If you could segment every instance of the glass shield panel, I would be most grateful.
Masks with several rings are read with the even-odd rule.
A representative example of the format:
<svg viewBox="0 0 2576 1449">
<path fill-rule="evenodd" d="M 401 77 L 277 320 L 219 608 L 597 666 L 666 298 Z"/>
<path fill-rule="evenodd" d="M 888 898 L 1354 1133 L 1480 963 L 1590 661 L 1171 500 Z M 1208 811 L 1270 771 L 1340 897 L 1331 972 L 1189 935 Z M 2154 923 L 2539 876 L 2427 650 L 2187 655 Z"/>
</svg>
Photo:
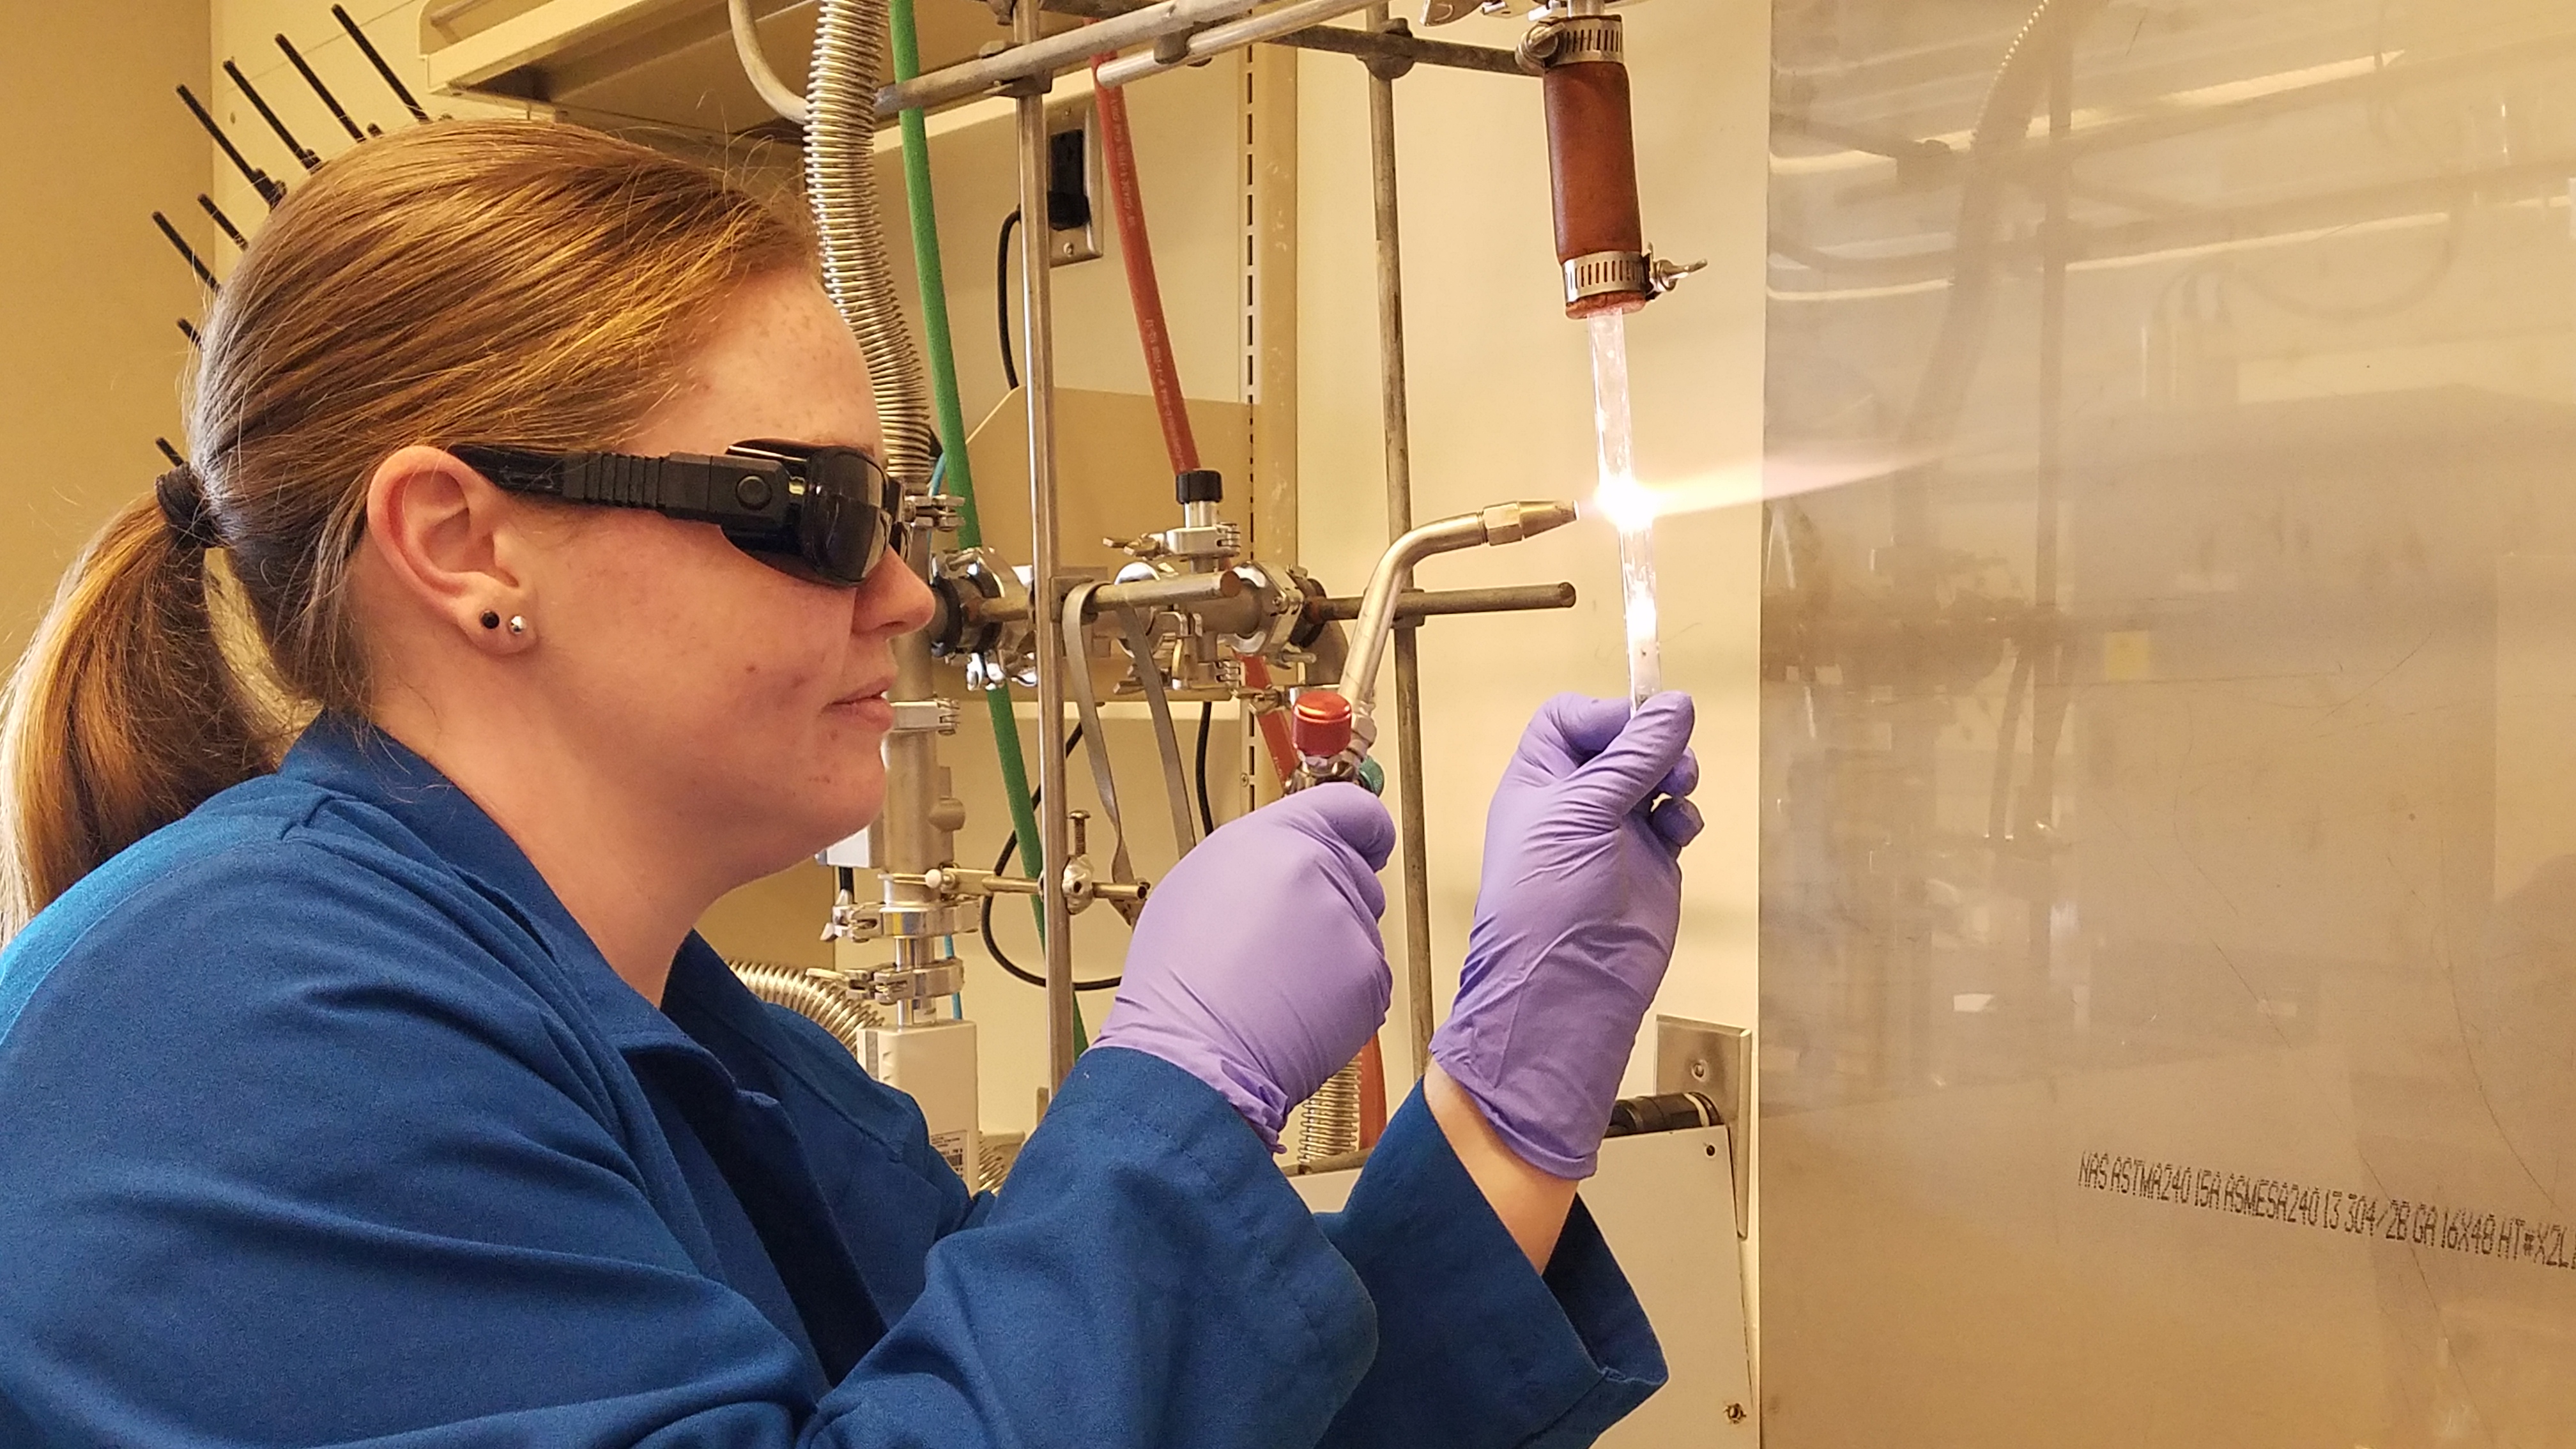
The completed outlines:
<svg viewBox="0 0 2576 1449">
<path fill-rule="evenodd" d="M 1780 0 L 1776 6 L 1764 635 L 1761 1334 L 1768 1442 L 1780 1447 L 2576 1444 L 2576 542 L 2576 400 L 2569 178 L 2576 175 L 2576 7 L 2559 0 L 2240 0 L 2223 5 L 1967 0 Z M 1880 477 L 1792 496 L 1802 457 L 1881 457 Z"/>
</svg>

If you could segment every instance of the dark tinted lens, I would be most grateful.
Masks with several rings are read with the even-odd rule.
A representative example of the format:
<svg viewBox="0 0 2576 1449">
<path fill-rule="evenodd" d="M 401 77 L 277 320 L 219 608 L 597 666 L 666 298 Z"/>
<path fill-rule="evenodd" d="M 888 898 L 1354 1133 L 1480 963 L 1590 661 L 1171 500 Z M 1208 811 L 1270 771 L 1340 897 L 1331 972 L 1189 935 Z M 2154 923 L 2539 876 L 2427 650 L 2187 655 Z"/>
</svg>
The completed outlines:
<svg viewBox="0 0 2576 1449">
<path fill-rule="evenodd" d="M 802 555 L 819 575 L 843 584 L 858 584 L 883 554 L 889 530 L 884 472 L 865 454 L 848 448 L 817 449 L 807 463 L 808 489 L 801 512 Z"/>
</svg>

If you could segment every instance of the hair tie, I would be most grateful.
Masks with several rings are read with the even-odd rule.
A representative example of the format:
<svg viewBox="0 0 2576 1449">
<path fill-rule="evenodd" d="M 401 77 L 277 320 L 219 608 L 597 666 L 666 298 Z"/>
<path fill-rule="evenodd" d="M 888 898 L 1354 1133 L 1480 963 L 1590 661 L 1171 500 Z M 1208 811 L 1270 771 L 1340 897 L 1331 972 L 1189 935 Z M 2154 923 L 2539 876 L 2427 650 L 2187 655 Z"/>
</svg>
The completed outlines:
<svg viewBox="0 0 2576 1449">
<path fill-rule="evenodd" d="M 156 499 L 175 544 L 202 550 L 222 547 L 222 539 L 215 527 L 203 481 L 190 465 L 183 464 L 158 476 L 154 488 Z"/>
</svg>

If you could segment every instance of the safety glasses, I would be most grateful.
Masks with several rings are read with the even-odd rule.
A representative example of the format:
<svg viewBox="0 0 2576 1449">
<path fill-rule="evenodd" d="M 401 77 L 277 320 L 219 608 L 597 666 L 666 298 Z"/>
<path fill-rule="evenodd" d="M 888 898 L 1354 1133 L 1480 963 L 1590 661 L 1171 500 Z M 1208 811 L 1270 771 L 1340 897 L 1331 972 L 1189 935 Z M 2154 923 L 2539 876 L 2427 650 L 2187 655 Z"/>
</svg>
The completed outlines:
<svg viewBox="0 0 2576 1449">
<path fill-rule="evenodd" d="M 847 587 L 857 586 L 885 556 L 900 520 L 901 490 L 875 459 L 859 449 L 758 440 L 737 443 L 720 455 L 673 454 L 655 457 L 603 452 L 552 453 L 481 445 L 455 445 L 446 450 L 502 489 L 591 504 L 646 509 L 672 518 L 717 524 L 735 546 L 772 567 L 809 580 Z"/>
</svg>

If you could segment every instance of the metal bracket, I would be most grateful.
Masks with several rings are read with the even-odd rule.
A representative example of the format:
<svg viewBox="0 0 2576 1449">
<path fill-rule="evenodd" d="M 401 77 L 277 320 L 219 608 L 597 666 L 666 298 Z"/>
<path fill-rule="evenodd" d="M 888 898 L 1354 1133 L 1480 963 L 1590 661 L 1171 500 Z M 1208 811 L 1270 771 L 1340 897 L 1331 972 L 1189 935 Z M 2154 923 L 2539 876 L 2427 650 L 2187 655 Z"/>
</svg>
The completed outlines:
<svg viewBox="0 0 2576 1449">
<path fill-rule="evenodd" d="M 942 697 L 925 699 L 892 701 L 894 719 L 890 732 L 954 734 L 958 728 L 959 710 L 956 701 Z"/>
<path fill-rule="evenodd" d="M 1657 1093 L 1697 1092 L 1717 1103 L 1721 1121 L 1727 1126 L 1739 1238 L 1749 1234 L 1749 1194 L 1754 1132 L 1753 1107 L 1754 1036 L 1749 1029 L 1660 1014 L 1656 1018 L 1656 1089 Z"/>
</svg>

